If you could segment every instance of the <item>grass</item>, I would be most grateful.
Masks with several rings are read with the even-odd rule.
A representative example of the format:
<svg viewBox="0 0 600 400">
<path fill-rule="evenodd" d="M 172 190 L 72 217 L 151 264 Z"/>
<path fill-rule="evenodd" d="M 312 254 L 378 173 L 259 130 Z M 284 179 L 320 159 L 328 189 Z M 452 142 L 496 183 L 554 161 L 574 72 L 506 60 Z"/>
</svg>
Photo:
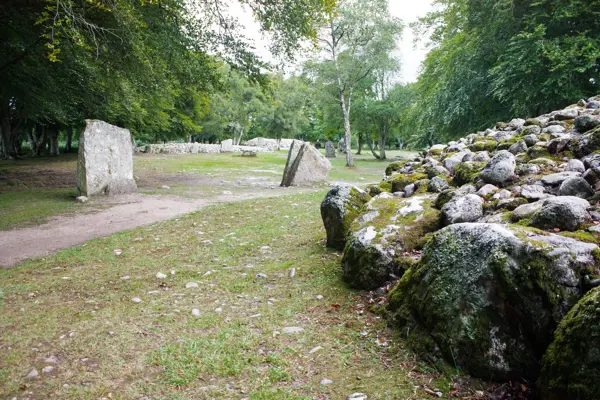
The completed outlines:
<svg viewBox="0 0 600 400">
<path fill-rule="evenodd" d="M 354 392 L 365 392 L 373 399 L 427 399 L 422 385 L 449 393 L 451 377 L 429 372 L 390 334 L 381 318 L 368 312 L 369 304 L 361 293 L 350 290 L 341 280 L 340 255 L 324 247 L 325 236 L 318 207 L 325 191 L 207 207 L 184 217 L 86 242 L 80 246 L 0 272 L 0 394 L 4 397 L 27 397 L 71 399 L 242 399 L 342 399 Z M 47 376 L 41 373 L 47 357 L 55 355 L 59 360 L 55 371 Z M 33 367 L 40 371 L 39 379 L 24 378 Z M 284 327 L 303 327 L 300 333 L 284 334 Z M 185 288 L 188 282 L 196 282 L 199 288 Z M 323 378 L 332 379 L 332 384 L 320 385 Z M 130 300 L 136 296 L 143 301 L 137 304 Z M 158 280 L 157 271 L 168 276 Z M 378 345 L 385 337 L 388 347 Z M 292 267 L 297 274 L 290 277 Z M 194 308 L 200 315 L 191 315 Z"/>
<path fill-rule="evenodd" d="M 255 157 L 244 157 L 234 154 L 211 154 L 181 155 L 159 154 L 151 155 L 139 154 L 134 157 L 134 170 L 140 193 L 154 195 L 168 194 L 191 198 L 214 198 L 226 191 L 236 192 L 250 196 L 258 190 L 266 190 L 279 185 L 287 157 L 287 152 L 282 151 L 271 153 L 262 153 Z M 72 153 L 56 157 L 52 157 L 12 161 L 0 160 L 0 231 L 45 223 L 50 217 L 90 211 L 103 205 L 97 204 L 83 206 L 74 202 L 76 181 L 75 177 L 77 154 Z M 340 156 L 332 160 L 333 168 L 329 175 L 331 181 L 364 185 L 381 181 L 383 170 L 390 161 L 377 161 L 369 154 L 356 156 L 356 169 L 345 169 L 345 159 Z M 390 160 L 396 157 L 412 157 L 415 153 L 392 151 L 387 153 Z M 170 186 L 168 192 L 161 188 L 164 184 Z"/>
</svg>

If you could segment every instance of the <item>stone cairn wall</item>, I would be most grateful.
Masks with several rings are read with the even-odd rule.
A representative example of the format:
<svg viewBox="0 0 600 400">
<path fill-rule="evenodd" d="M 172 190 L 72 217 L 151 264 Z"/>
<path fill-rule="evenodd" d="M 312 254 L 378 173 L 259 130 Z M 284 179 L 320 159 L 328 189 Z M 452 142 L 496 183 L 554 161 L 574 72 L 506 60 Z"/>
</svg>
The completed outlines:
<svg viewBox="0 0 600 400">
<path fill-rule="evenodd" d="M 498 122 L 494 127 L 446 144 L 434 145 L 414 159 L 397 161 L 387 167 L 383 182 L 363 189 L 356 187 L 336 187 L 328 193 L 321 206 L 329 246 L 343 251 L 341 266 L 344 278 L 352 286 L 369 291 L 370 301 L 378 311 L 385 313 L 396 330 L 418 354 L 435 363 L 447 363 L 477 377 L 493 380 L 537 383 L 541 400 L 568 399 L 592 400 L 600 398 L 600 245 L 600 95 L 534 118 Z"/>
<path fill-rule="evenodd" d="M 214 154 L 224 152 L 228 152 L 241 153 L 245 151 L 250 152 L 274 152 L 277 148 L 277 141 L 274 139 L 256 138 L 246 142 L 242 145 L 236 146 L 232 144 L 230 139 L 226 140 L 221 144 L 182 143 L 173 142 L 162 144 L 153 144 L 137 147 L 135 152 L 140 152 L 154 154 L 162 153 L 173 154 L 194 154 L 203 153 Z M 285 150 L 289 150 L 293 139 L 281 139 L 278 149 Z M 228 143 L 224 146 L 222 144 L 226 142 Z"/>
</svg>

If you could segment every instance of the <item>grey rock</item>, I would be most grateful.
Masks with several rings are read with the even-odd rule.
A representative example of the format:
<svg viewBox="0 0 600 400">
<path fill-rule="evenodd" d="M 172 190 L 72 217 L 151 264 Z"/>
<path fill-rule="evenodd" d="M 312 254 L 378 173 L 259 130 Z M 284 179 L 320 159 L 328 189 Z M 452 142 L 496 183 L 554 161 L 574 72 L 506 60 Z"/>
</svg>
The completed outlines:
<svg viewBox="0 0 600 400">
<path fill-rule="evenodd" d="M 544 176 L 541 181 L 544 185 L 551 186 L 557 186 L 561 184 L 568 178 L 581 176 L 581 174 L 577 172 L 571 171 L 566 171 L 564 172 L 556 173 Z"/>
<path fill-rule="evenodd" d="M 115 195 L 137 192 L 137 186 L 133 176 L 133 151 L 130 131 L 98 120 L 86 120 L 86 127 L 79 139 L 79 148 L 77 170 L 77 190 L 78 196 L 84 196 L 88 197 L 101 194 Z"/>
<path fill-rule="evenodd" d="M 533 164 L 526 163 L 526 164 L 518 164 L 515 170 L 515 173 L 520 176 L 533 175 L 540 173 L 540 169 L 537 165 Z"/>
<path fill-rule="evenodd" d="M 589 183 L 592 188 L 596 191 L 600 190 L 600 167 L 594 167 L 585 171 L 584 175 L 583 173 L 583 178 Z"/>
<path fill-rule="evenodd" d="M 413 183 L 408 185 L 404 188 L 404 197 L 410 197 L 415 193 L 417 189 L 417 185 Z"/>
<path fill-rule="evenodd" d="M 600 154 L 593 154 L 583 158 L 581 161 L 582 161 L 586 169 L 591 168 L 596 168 L 600 167 Z"/>
<path fill-rule="evenodd" d="M 428 187 L 428 191 L 431 192 L 435 193 L 439 193 L 449 188 L 449 185 L 446 180 L 440 177 L 436 176 L 429 181 Z"/>
<path fill-rule="evenodd" d="M 436 176 L 443 176 L 447 177 L 450 176 L 450 172 L 445 168 L 440 165 L 434 165 L 427 168 L 427 170 L 428 178 L 431 179 Z"/>
<path fill-rule="evenodd" d="M 454 172 L 454 167 L 462 162 L 462 161 L 466 154 L 467 154 L 471 151 L 466 150 L 465 151 L 461 151 L 450 156 L 445 158 L 443 161 L 443 165 L 446 169 L 452 173 Z"/>
<path fill-rule="evenodd" d="M 540 157 L 529 161 L 530 165 L 531 164 L 537 165 L 543 168 L 552 168 L 556 167 L 556 162 L 547 158 Z"/>
<path fill-rule="evenodd" d="M 584 173 L 585 171 L 585 167 L 583 162 L 577 159 L 570 159 L 568 162 L 566 168 L 565 166 L 565 171 L 571 171 L 580 173 Z"/>
<path fill-rule="evenodd" d="M 550 125 L 542 130 L 543 133 L 555 134 L 559 133 L 563 133 L 565 132 L 565 128 L 563 126 L 559 125 Z"/>
<path fill-rule="evenodd" d="M 523 153 L 527 152 L 528 147 L 524 141 L 519 141 L 510 146 L 508 150 L 511 153 L 515 155 L 521 153 Z"/>
<path fill-rule="evenodd" d="M 329 385 L 333 383 L 333 381 L 329 379 L 325 378 L 323 379 L 321 379 L 320 384 L 323 385 Z"/>
<path fill-rule="evenodd" d="M 520 198 L 510 197 L 512 198 L 507 198 L 499 200 L 496 206 L 496 209 L 500 209 L 513 210 L 517 208 L 522 205 L 526 204 L 527 202 L 524 198 Z M 486 221 L 489 222 L 495 222 L 497 221 L 491 220 Z"/>
<path fill-rule="evenodd" d="M 284 327 L 281 331 L 285 334 L 296 334 L 301 332 L 304 331 L 304 328 L 300 327 Z"/>
<path fill-rule="evenodd" d="M 587 211 L 590 205 L 587 201 L 578 197 L 570 196 L 559 196 L 543 200 L 543 205 L 539 212 L 535 214 L 531 222 L 532 226 L 542 229 L 552 229 L 557 228 L 562 230 L 575 231 L 583 224 L 591 221 L 591 217 Z"/>
<path fill-rule="evenodd" d="M 513 211 L 512 216 L 513 221 L 519 221 L 523 219 L 531 218 L 536 213 L 541 210 L 543 205 L 543 201 L 538 201 L 536 202 L 522 205 L 518 207 Z"/>
<path fill-rule="evenodd" d="M 533 146 L 539 141 L 537 135 L 532 133 L 525 136 L 523 140 L 527 146 Z M 541 131 L 541 129 L 539 127 L 535 126 L 531 126 L 532 129 L 533 128 L 537 128 L 538 131 L 538 135 Z M 529 128 L 531 128 L 530 127 L 526 127 Z"/>
<path fill-rule="evenodd" d="M 463 157 L 462 162 L 467 162 L 472 161 L 475 157 L 475 153 L 469 152 Z"/>
<path fill-rule="evenodd" d="M 593 101 L 589 101 L 586 106 L 587 109 L 600 109 L 600 101 L 596 100 L 591 100 Z"/>
<path fill-rule="evenodd" d="M 88 198 L 85 196 L 77 196 L 75 200 L 80 203 L 84 203 L 88 201 Z"/>
<path fill-rule="evenodd" d="M 483 200 L 478 196 L 473 194 L 469 194 L 465 196 L 456 196 L 442 207 L 442 221 L 444 225 L 448 225 L 465 222 L 472 222 L 477 220 L 483 216 Z"/>
<path fill-rule="evenodd" d="M 347 396 L 345 400 L 368 400 L 367 394 L 363 393 L 353 393 L 348 396 Z"/>
<path fill-rule="evenodd" d="M 535 201 L 549 197 L 545 190 L 544 186 L 538 185 L 524 185 L 521 189 L 520 195 L 526 199 Z"/>
<path fill-rule="evenodd" d="M 509 127 L 515 130 L 519 128 L 523 127 L 526 121 L 524 119 L 516 118 L 515 118 L 508 123 Z"/>
<path fill-rule="evenodd" d="M 364 206 L 371 198 L 365 191 L 353 186 L 336 186 L 329 191 L 322 202 L 320 207 L 322 219 L 327 235 L 327 246 L 340 250 L 344 249 L 349 228 L 351 224 L 362 210 Z"/>
<path fill-rule="evenodd" d="M 476 153 L 472 161 L 479 162 L 488 162 L 490 159 L 489 153 L 486 151 L 481 151 Z"/>
<path fill-rule="evenodd" d="M 579 113 L 577 108 L 571 108 L 569 109 L 565 109 L 557 112 L 554 116 L 555 120 L 559 120 L 560 121 L 573 119 L 577 117 Z"/>
<path fill-rule="evenodd" d="M 56 367 L 52 366 L 47 366 L 43 368 L 42 369 L 42 373 L 45 374 L 50 374 L 54 372 Z"/>
<path fill-rule="evenodd" d="M 495 200 L 507 199 L 512 197 L 512 193 L 509 191 L 505 189 L 503 189 L 493 195 L 492 198 Z"/>
<path fill-rule="evenodd" d="M 33 368 L 26 376 L 26 378 L 30 379 L 34 379 L 38 377 L 39 377 L 39 373 L 38 373 L 37 369 Z"/>
<path fill-rule="evenodd" d="M 504 149 L 496 153 L 480 173 L 479 176 L 485 183 L 490 183 L 496 185 L 502 185 L 514 176 L 516 163 L 514 155 Z"/>
<path fill-rule="evenodd" d="M 220 153 L 226 153 L 233 152 L 234 150 L 233 140 L 231 139 L 228 139 L 221 141 Z"/>
<path fill-rule="evenodd" d="M 574 128 L 579 132 L 583 134 L 591 130 L 600 125 L 600 119 L 590 115 L 581 115 L 575 119 L 574 124 Z"/>
<path fill-rule="evenodd" d="M 483 186 L 475 193 L 478 195 L 484 198 L 488 197 L 490 195 L 499 190 L 500 189 L 496 186 L 489 184 L 487 184 Z"/>
<path fill-rule="evenodd" d="M 563 181 L 559 188 L 559 196 L 574 196 L 582 198 L 587 198 L 594 195 L 594 189 L 590 185 L 584 178 L 580 177 L 570 177 Z"/>
<path fill-rule="evenodd" d="M 328 173 L 332 166 L 329 160 L 321 154 L 318 150 L 308 143 L 295 140 L 290 147 L 281 185 L 283 187 L 303 185 L 308 185 L 326 181 L 328 177 Z"/>
<path fill-rule="evenodd" d="M 327 141 L 325 145 L 326 155 L 327 158 L 336 158 L 336 152 L 334 144 L 332 141 Z"/>
</svg>

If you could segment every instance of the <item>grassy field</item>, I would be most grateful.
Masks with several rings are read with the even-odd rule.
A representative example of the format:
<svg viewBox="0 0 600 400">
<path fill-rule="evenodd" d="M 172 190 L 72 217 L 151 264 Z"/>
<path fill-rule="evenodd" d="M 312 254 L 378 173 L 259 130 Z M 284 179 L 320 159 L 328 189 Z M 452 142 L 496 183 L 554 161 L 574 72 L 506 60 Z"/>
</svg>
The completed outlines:
<svg viewBox="0 0 600 400">
<path fill-rule="evenodd" d="M 144 194 L 168 194 L 191 198 L 209 198 L 219 195 L 225 190 L 251 194 L 257 190 L 265 190 L 279 185 L 287 157 L 287 152 L 282 152 L 260 154 L 256 157 L 243 157 L 233 154 L 170 155 L 166 154 L 152 155 L 139 154 L 134 157 L 134 171 L 140 192 Z M 82 205 L 74 202 L 76 182 L 76 153 L 53 158 L 28 159 L 13 161 L 0 161 L 0 230 L 36 225 L 46 222 L 48 217 L 94 211 L 107 206 L 99 202 Z M 382 172 L 389 161 L 377 161 L 370 155 L 357 156 L 357 168 L 347 170 L 343 157 L 334 158 L 330 178 L 331 182 L 347 182 L 362 184 L 381 181 Z M 413 152 L 389 152 L 390 159 L 397 157 L 413 157 Z M 169 193 L 161 187 L 165 185 L 170 187 Z"/>
<path fill-rule="evenodd" d="M 366 392 L 370 399 L 429 399 L 426 390 L 440 390 L 446 398 L 451 390 L 460 393 L 460 385 L 449 376 L 439 374 L 419 363 L 387 329 L 381 317 L 369 312 L 369 299 L 362 293 L 350 291 L 340 279 L 339 255 L 324 247 L 324 231 L 318 210 L 325 191 L 214 206 L 181 218 L 87 242 L 81 246 L 7 270 L 0 270 L 0 394 L 8 398 L 17 397 L 69 399 L 342 399 L 354 392 Z M 35 379 L 26 377 L 33 368 L 40 374 Z M 472 384 L 462 394 L 469 399 L 473 389 Z M 296 333 L 286 333 L 287 328 L 302 328 Z M 49 365 L 55 368 L 46 374 L 41 370 Z"/>
</svg>

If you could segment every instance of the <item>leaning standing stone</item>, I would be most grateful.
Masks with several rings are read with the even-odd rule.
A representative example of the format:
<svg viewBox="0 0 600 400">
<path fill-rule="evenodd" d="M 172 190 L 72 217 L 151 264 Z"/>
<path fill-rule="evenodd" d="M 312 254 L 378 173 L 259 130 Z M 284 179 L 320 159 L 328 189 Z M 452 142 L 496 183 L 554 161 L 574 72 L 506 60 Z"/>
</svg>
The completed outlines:
<svg viewBox="0 0 600 400">
<path fill-rule="evenodd" d="M 336 151 L 334 145 L 332 141 L 327 141 L 325 145 L 326 155 L 327 158 L 336 158 Z"/>
</svg>

